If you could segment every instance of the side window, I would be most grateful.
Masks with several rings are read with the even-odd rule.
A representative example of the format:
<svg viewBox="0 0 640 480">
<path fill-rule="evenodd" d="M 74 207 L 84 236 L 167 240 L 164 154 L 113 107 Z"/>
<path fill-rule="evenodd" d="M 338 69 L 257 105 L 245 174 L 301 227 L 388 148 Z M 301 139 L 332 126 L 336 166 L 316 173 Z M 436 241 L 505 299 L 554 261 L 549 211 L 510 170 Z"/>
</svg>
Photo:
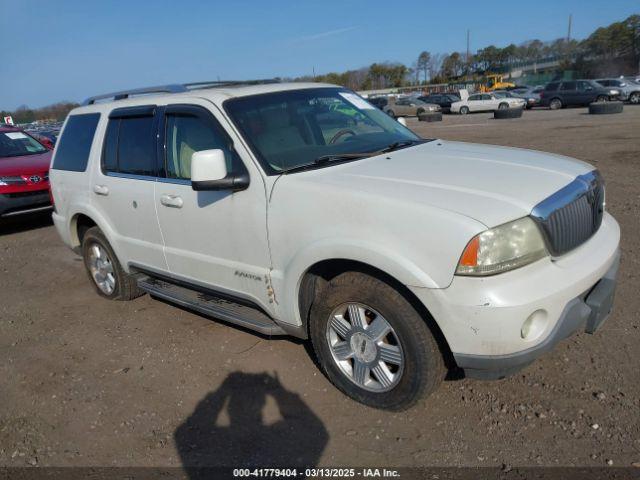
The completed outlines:
<svg viewBox="0 0 640 480">
<path fill-rule="evenodd" d="M 96 128 L 100 117 L 99 113 L 71 115 L 68 119 L 62 136 L 58 144 L 52 169 L 82 172 L 86 170 L 88 159 Z"/>
<path fill-rule="evenodd" d="M 134 114 L 128 115 L 126 111 L 119 117 L 117 111 L 112 112 L 108 124 L 103 147 L 102 164 L 103 171 L 107 172 L 146 176 L 157 176 L 156 159 L 155 119 L 151 108 L 145 107 L 150 114 L 138 115 Z"/>
<path fill-rule="evenodd" d="M 219 149 L 224 151 L 227 162 L 227 169 L 230 173 L 240 161 L 232 147 L 230 140 L 214 120 L 199 115 L 182 113 L 167 113 L 165 125 L 165 143 L 166 147 L 165 164 L 165 174 L 167 178 L 187 180 L 191 178 L 191 160 L 193 153 L 204 150 Z"/>
<path fill-rule="evenodd" d="M 483 94 L 482 96 L 482 100 L 491 100 L 492 98 L 492 96 L 488 94 Z"/>
<path fill-rule="evenodd" d="M 572 81 L 570 82 L 563 82 L 562 85 L 562 90 L 567 91 L 575 91 L 576 89 L 576 82 Z"/>
<path fill-rule="evenodd" d="M 581 81 L 577 82 L 577 87 L 579 91 L 586 91 L 593 90 L 593 89 L 592 85 L 588 82 L 584 81 Z"/>
<path fill-rule="evenodd" d="M 473 95 L 468 98 L 468 101 L 477 101 L 481 99 L 481 96 L 479 95 Z"/>
<path fill-rule="evenodd" d="M 555 82 L 551 82 L 553 83 L 549 83 L 545 88 L 546 91 L 554 91 L 558 89 L 559 83 Z"/>
</svg>

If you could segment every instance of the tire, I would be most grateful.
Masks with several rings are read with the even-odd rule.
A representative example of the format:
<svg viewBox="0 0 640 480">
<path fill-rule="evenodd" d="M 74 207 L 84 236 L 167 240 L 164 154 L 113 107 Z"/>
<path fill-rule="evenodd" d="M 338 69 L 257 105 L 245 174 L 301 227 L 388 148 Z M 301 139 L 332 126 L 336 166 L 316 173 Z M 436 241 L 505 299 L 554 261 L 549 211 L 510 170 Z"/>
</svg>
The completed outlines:
<svg viewBox="0 0 640 480">
<path fill-rule="evenodd" d="M 424 109 L 418 109 L 416 113 L 417 118 L 418 117 L 422 114 L 425 113 Z"/>
<path fill-rule="evenodd" d="M 634 92 L 629 95 L 629 103 L 633 104 L 635 105 L 640 104 L 640 92 Z"/>
<path fill-rule="evenodd" d="M 507 119 L 518 118 L 522 117 L 523 113 L 523 109 L 519 107 L 515 108 L 499 109 L 494 111 L 494 119 Z"/>
<path fill-rule="evenodd" d="M 459 113 L 462 115 L 465 115 L 469 113 L 469 108 L 467 106 L 464 106 L 460 107 Z"/>
<path fill-rule="evenodd" d="M 418 116 L 419 121 L 429 122 L 433 122 L 442 121 L 442 113 L 440 112 L 423 113 Z"/>
<path fill-rule="evenodd" d="M 138 288 L 136 279 L 123 270 L 111 246 L 102 232 L 98 227 L 92 227 L 85 232 L 82 242 L 82 255 L 87 273 L 98 294 L 103 297 L 113 300 L 131 300 L 143 295 L 143 291 Z M 104 282 L 99 282 L 97 278 L 103 278 Z M 112 289 L 107 288 L 112 282 Z"/>
<path fill-rule="evenodd" d="M 610 98 L 604 95 L 600 95 L 596 98 L 595 102 L 601 103 L 608 102 Z"/>
<path fill-rule="evenodd" d="M 399 411 L 409 408 L 420 399 L 435 391 L 445 377 L 446 371 L 444 360 L 436 340 L 426 322 L 403 295 L 382 280 L 364 273 L 348 272 L 333 278 L 317 296 L 310 313 L 310 336 L 319 363 L 326 376 L 339 390 L 359 402 L 374 408 Z M 375 342 L 370 338 L 372 325 L 380 326 L 380 316 L 391 330 Z M 363 323 L 352 319 L 353 310 L 358 313 L 353 318 L 365 319 Z M 364 372 L 360 378 L 365 380 L 358 383 L 356 372 Z M 394 360 L 387 363 L 382 352 Z M 339 351 L 345 358 L 341 361 L 337 360 Z M 385 382 L 377 374 L 382 370 Z M 342 320 L 336 320 L 335 315 L 342 315 Z"/>
<path fill-rule="evenodd" d="M 562 101 L 558 98 L 554 98 L 550 100 L 549 107 L 552 110 L 558 110 L 562 108 L 564 106 L 563 105 Z"/>
<path fill-rule="evenodd" d="M 623 112 L 623 102 L 617 101 L 612 102 L 596 102 L 589 104 L 589 114 L 615 114 Z"/>
<path fill-rule="evenodd" d="M 499 104 L 498 109 L 501 110 L 508 109 L 509 107 L 508 103 L 504 103 L 504 102 Z"/>
<path fill-rule="evenodd" d="M 394 118 L 396 117 L 394 111 L 390 109 L 386 112 L 390 117 Z"/>
</svg>

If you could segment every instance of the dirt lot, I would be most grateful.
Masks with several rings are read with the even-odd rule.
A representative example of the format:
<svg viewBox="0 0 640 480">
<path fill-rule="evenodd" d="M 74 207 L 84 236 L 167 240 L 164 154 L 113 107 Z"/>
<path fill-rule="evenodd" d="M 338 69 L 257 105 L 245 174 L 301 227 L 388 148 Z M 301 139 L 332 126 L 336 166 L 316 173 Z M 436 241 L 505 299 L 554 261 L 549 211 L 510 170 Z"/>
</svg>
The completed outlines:
<svg viewBox="0 0 640 480">
<path fill-rule="evenodd" d="M 439 125 L 410 120 L 408 125 L 424 136 L 531 148 L 565 154 L 588 161 L 600 168 L 608 182 L 607 206 L 623 227 L 623 256 L 615 311 L 598 335 L 577 334 L 515 377 L 496 382 L 482 382 L 465 379 L 448 381 L 427 401 L 406 413 L 387 413 L 360 406 L 340 394 L 319 372 L 303 343 L 286 339 L 270 340 L 199 316 L 145 296 L 130 303 L 108 302 L 94 294 L 79 258 L 63 246 L 46 216 L 0 226 L 0 466 L 46 465 L 65 466 L 155 465 L 178 466 L 189 463 L 239 465 L 244 460 L 261 464 L 380 465 L 397 466 L 448 465 L 558 465 L 627 466 L 640 461 L 640 201 L 640 108 L 626 107 L 622 115 L 588 116 L 583 109 L 526 112 L 522 119 L 494 121 L 490 115 L 446 116 Z"/>
</svg>

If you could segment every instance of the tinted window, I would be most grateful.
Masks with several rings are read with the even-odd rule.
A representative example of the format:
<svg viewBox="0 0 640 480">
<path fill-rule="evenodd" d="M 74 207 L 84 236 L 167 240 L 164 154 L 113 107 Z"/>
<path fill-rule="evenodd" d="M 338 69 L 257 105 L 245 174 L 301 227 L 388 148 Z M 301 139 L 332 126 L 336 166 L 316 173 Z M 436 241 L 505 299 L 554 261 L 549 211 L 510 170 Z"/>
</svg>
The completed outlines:
<svg viewBox="0 0 640 480">
<path fill-rule="evenodd" d="M 492 96 L 488 94 L 483 94 L 481 98 L 483 99 L 481 100 L 491 100 L 492 98 Z"/>
<path fill-rule="evenodd" d="M 134 117 L 110 118 L 105 141 L 103 156 L 103 167 L 105 171 L 146 176 L 156 176 L 156 147 L 154 131 L 154 116 L 138 116 Z"/>
<path fill-rule="evenodd" d="M 593 90 L 594 88 L 594 86 L 589 82 L 583 81 L 579 81 L 578 83 L 577 81 L 578 90 L 583 91 Z"/>
<path fill-rule="evenodd" d="M 7 131 L 0 133 L 0 158 L 5 157 L 10 157 L 41 154 L 49 151 L 35 139 L 26 133 L 19 131 Z"/>
<path fill-rule="evenodd" d="M 562 85 L 562 90 L 576 90 L 576 82 L 563 82 Z"/>
<path fill-rule="evenodd" d="M 231 142 L 221 131 L 221 129 L 214 126 L 213 120 L 207 122 L 204 118 L 192 115 L 170 114 L 166 116 L 166 155 L 165 162 L 166 177 L 170 178 L 185 179 L 191 179 L 191 159 L 194 152 L 213 149 L 223 149 L 227 162 L 227 170 L 230 172 L 234 170 L 234 163 L 239 161 L 231 147 Z"/>
<path fill-rule="evenodd" d="M 469 101 L 477 101 L 481 99 L 481 95 L 473 95 L 468 98 Z"/>
<path fill-rule="evenodd" d="M 88 159 L 96 128 L 100 117 L 99 113 L 73 115 L 68 118 L 63 134 L 57 146 L 54 163 L 52 168 L 60 170 L 64 170 L 82 172 L 86 170 Z"/>
<path fill-rule="evenodd" d="M 554 91 L 558 89 L 559 83 L 557 82 L 551 82 L 553 83 L 549 83 L 545 88 L 545 91 Z"/>
</svg>

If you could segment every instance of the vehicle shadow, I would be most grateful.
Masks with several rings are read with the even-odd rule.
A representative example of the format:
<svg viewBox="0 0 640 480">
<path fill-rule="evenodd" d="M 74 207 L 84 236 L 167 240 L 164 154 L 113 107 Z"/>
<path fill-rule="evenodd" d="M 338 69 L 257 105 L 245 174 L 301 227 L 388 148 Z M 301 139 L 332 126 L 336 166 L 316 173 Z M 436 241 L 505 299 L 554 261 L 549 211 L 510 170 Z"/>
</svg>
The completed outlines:
<svg viewBox="0 0 640 480">
<path fill-rule="evenodd" d="M 4 218 L 0 219 L 0 236 L 23 232 L 23 231 L 34 230 L 41 228 L 45 228 L 53 225 L 51 214 L 51 212 L 44 212 L 44 213 Z"/>
<path fill-rule="evenodd" d="M 277 377 L 267 373 L 257 374 L 234 372 L 227 377 L 218 389 L 209 393 L 197 406 L 191 415 L 175 430 L 174 439 L 184 469 L 190 479 L 205 478 L 207 474 L 206 467 L 232 467 L 237 468 L 260 467 L 311 467 L 316 465 L 328 441 L 329 435 L 323 424 L 298 395 L 285 389 Z M 263 412 L 270 396 L 280 417 L 266 424 Z"/>
</svg>

